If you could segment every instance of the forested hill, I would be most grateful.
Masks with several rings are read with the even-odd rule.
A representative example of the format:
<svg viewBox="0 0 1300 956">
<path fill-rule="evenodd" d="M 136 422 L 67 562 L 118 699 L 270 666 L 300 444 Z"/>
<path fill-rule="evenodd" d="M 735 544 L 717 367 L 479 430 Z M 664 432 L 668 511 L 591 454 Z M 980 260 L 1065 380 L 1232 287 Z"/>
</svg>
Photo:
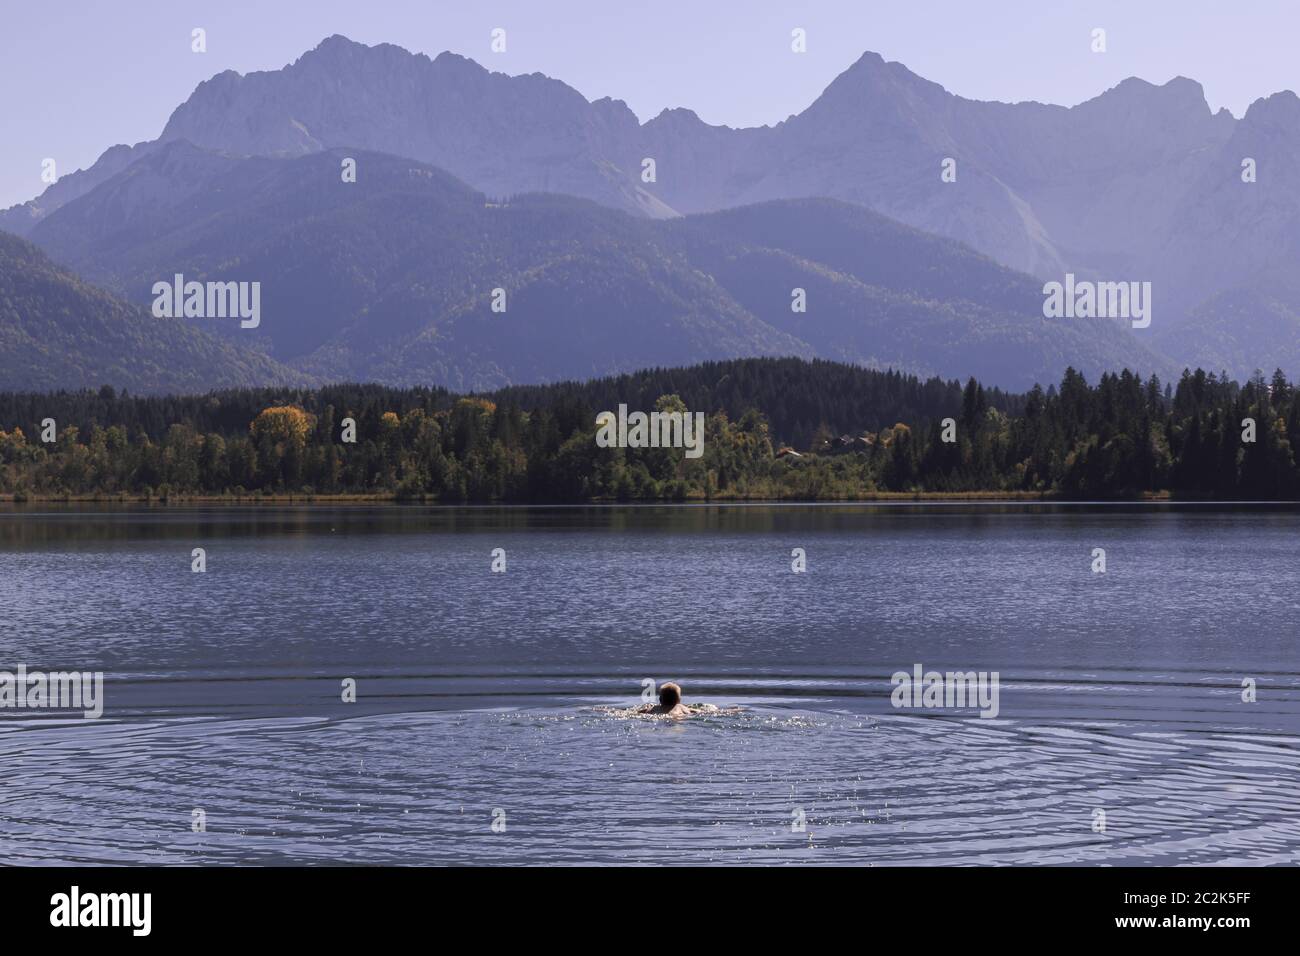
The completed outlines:
<svg viewBox="0 0 1300 956">
<path fill-rule="evenodd" d="M 199 326 L 179 319 L 154 318 L 148 311 L 82 281 L 29 242 L 0 231 L 0 381 L 8 387 L 28 389 L 81 388 L 110 381 L 122 386 L 160 392 L 267 383 L 307 383 L 313 380 L 238 342 L 220 339 Z"/>
<path fill-rule="evenodd" d="M 56 394 L 0 393 L 0 496 L 359 494 L 442 501 L 546 502 L 687 499 L 844 499 L 888 493 L 981 493 L 1046 495 L 1068 498 L 1118 498 L 1165 492 L 1184 496 L 1300 500 L 1300 475 L 1294 450 L 1300 443 L 1300 393 L 1280 372 L 1241 384 L 1197 370 L 1170 386 L 1126 372 L 1103 376 L 1095 386 L 1070 369 L 1057 387 L 1011 396 L 969 380 L 965 386 L 819 361 L 752 359 L 646 371 L 623 377 L 459 396 L 442 389 L 347 385 L 318 389 L 244 389 L 184 397 L 133 397 L 110 389 Z M 705 440 L 698 458 L 678 448 L 603 448 L 596 440 L 596 413 L 621 405 L 630 411 L 687 410 L 705 415 Z"/>
</svg>

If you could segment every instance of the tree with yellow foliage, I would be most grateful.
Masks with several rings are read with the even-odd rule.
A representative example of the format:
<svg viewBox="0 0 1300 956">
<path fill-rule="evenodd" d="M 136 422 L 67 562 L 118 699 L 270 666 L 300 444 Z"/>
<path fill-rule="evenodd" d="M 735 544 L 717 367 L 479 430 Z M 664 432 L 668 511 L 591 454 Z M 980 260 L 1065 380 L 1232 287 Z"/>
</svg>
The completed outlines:
<svg viewBox="0 0 1300 956">
<path fill-rule="evenodd" d="M 256 439 L 266 437 L 275 442 L 290 441 L 305 442 L 314 425 L 314 416 L 295 406 L 277 406 L 264 409 L 250 425 L 250 430 Z"/>
</svg>

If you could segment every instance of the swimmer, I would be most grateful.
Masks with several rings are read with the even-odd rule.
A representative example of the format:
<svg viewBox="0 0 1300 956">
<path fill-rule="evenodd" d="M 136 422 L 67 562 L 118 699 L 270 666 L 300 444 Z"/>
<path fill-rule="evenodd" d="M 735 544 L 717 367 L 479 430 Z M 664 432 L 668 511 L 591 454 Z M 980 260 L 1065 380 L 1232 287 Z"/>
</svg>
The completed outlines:
<svg viewBox="0 0 1300 956">
<path fill-rule="evenodd" d="M 718 707 L 709 704 L 691 705 L 684 704 L 680 686 L 673 682 L 666 682 L 659 688 L 659 705 L 644 705 L 636 710 L 637 714 L 661 716 L 677 719 L 705 713 L 719 713 Z"/>
<path fill-rule="evenodd" d="M 673 682 L 665 682 L 659 689 L 659 705 L 645 705 L 638 709 L 638 713 L 672 717 L 676 718 L 689 716 L 690 712 L 683 703 L 680 686 Z"/>
</svg>

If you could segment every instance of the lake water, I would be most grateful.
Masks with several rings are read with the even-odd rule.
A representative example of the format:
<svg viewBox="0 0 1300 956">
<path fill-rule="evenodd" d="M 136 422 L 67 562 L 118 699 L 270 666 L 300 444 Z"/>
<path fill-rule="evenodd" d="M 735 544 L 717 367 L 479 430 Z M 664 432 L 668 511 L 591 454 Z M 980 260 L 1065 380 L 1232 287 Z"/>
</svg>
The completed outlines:
<svg viewBox="0 0 1300 956">
<path fill-rule="evenodd" d="M 0 669 L 104 671 L 103 718 L 74 720 L 65 712 L 0 709 L 0 858 L 12 863 L 708 863 L 917 864 L 1010 863 L 1123 864 L 1300 863 L 1300 511 L 1286 507 L 914 505 L 550 508 L 0 508 Z M 923 669 L 999 672 L 999 715 L 983 719 L 975 708 L 893 708 L 890 675 Z M 742 710 L 675 723 L 618 717 L 601 708 L 637 705 L 645 679 L 680 681 L 688 699 Z M 206 549 L 206 573 L 191 573 L 191 549 Z M 1092 573 L 1093 548 L 1105 548 L 1107 573 Z M 793 548 L 805 550 L 807 572 L 791 571 Z M 495 548 L 505 549 L 506 573 L 491 572 Z M 1257 701 L 1242 701 L 1245 678 L 1256 681 Z M 356 681 L 357 702 L 342 701 L 347 678 Z"/>
</svg>

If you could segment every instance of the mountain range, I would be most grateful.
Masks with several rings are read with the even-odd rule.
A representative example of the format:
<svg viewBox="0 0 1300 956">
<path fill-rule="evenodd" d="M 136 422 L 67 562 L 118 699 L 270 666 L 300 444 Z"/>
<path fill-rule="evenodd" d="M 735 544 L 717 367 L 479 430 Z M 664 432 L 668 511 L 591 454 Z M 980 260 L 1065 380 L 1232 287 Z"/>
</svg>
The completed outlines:
<svg viewBox="0 0 1300 956">
<path fill-rule="evenodd" d="M 1045 320 L 1037 283 L 955 242 L 907 227 L 858 205 L 827 199 L 773 201 L 716 213 L 653 221 L 562 194 L 527 194 L 498 202 L 434 167 L 387 154 L 333 150 L 289 158 L 233 157 L 172 140 L 38 223 L 30 238 L 82 277 L 143 308 L 151 302 L 156 281 L 260 281 L 262 322 L 251 332 L 228 320 L 202 320 L 205 330 L 258 350 L 312 378 L 489 389 L 510 384 L 584 378 L 710 359 L 772 355 L 813 356 L 952 378 L 970 374 L 1024 389 L 1072 364 L 1092 375 L 1132 362 L 1167 374 L 1168 368 L 1120 325 L 1104 320 Z M 355 162 L 356 182 L 342 181 L 344 160 Z M 496 289 L 503 290 L 502 312 L 492 309 Z M 793 290 L 801 290 L 806 308 L 796 311 Z"/>
<path fill-rule="evenodd" d="M 1241 119 L 1209 109 L 1199 84 L 1181 77 L 1159 87 L 1134 78 L 1077 107 L 969 101 L 869 52 L 840 75 L 808 109 L 770 128 L 709 126 L 687 109 L 668 110 L 644 124 L 620 100 L 588 100 L 562 82 L 537 74 L 508 77 L 449 52 L 432 59 L 388 44 L 370 47 L 334 35 L 284 69 L 242 75 L 226 71 L 199 85 L 154 141 L 112 148 L 89 168 L 62 178 L 35 200 L 0 213 L 0 228 L 28 237 L 63 265 L 135 303 L 145 302 L 144 285 L 177 272 L 262 280 L 272 321 L 254 337 L 272 359 L 313 377 L 364 376 L 392 382 L 434 381 L 460 388 L 612 373 L 668 360 L 775 354 L 812 355 L 947 375 L 976 375 L 1010 387 L 1057 378 L 1067 363 L 1089 371 L 1126 366 L 1162 374 L 1196 364 L 1244 376 L 1257 367 L 1300 371 L 1300 290 L 1289 274 L 1300 244 L 1300 178 L 1289 160 L 1300 146 L 1300 100 L 1288 91 L 1255 102 Z M 1042 320 L 1041 284 L 1068 271 L 1082 279 L 1153 282 L 1153 326 L 1131 334 L 1106 321 Z M 495 287 L 507 288 L 511 306 L 495 325 L 480 314 Z M 358 158 L 359 180 L 337 190 L 339 161 Z M 790 312 L 790 289 L 808 288 L 809 312 Z M 956 182 L 940 179 L 944 159 L 955 159 Z M 1253 160 L 1256 182 L 1242 181 L 1245 159 Z M 654 159 L 654 182 L 641 180 L 646 158 Z"/>
</svg>

